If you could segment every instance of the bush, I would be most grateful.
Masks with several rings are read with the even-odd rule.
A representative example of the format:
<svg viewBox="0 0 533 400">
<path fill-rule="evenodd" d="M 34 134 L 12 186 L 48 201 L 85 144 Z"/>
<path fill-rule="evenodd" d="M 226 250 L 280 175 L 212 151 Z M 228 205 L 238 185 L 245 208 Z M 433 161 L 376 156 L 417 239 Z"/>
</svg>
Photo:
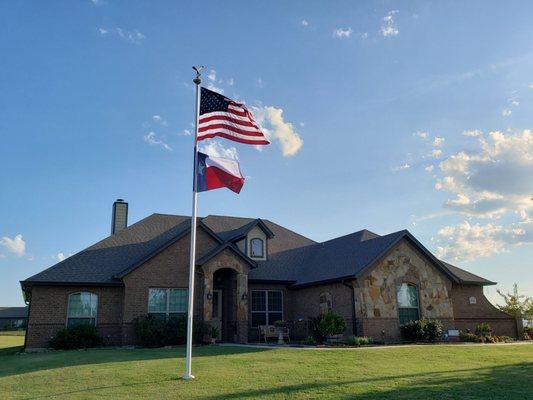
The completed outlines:
<svg viewBox="0 0 533 400">
<path fill-rule="evenodd" d="M 404 341 L 413 342 L 422 341 L 424 337 L 423 327 L 423 323 L 420 319 L 416 321 L 411 321 L 405 324 L 400 326 L 400 332 L 402 337 Z"/>
<path fill-rule="evenodd" d="M 156 317 L 151 314 L 134 318 L 134 330 L 136 339 L 136 343 L 142 346 L 151 348 L 172 345 L 178 345 L 185 344 L 186 340 L 187 317 L 183 315 L 172 317 L 165 321 Z M 195 321 L 193 325 L 193 343 L 209 343 L 212 335 L 212 328 L 210 324 L 202 321 Z M 207 339 L 209 336 L 209 342 Z"/>
<path fill-rule="evenodd" d="M 459 334 L 460 340 L 463 342 L 468 342 L 479 343 L 481 342 L 481 338 L 474 334 L 469 332 L 460 331 Z"/>
<path fill-rule="evenodd" d="M 412 321 L 401 326 L 400 325 L 400 330 L 403 340 L 410 342 L 426 341 L 433 342 L 438 341 L 441 339 L 443 331 L 442 330 L 442 324 L 439 320 L 421 319 L 423 320 Z"/>
<path fill-rule="evenodd" d="M 431 320 L 427 319 L 422 321 L 424 322 L 423 326 L 423 336 L 424 340 L 428 341 L 433 342 L 439 341 L 442 337 L 443 332 L 442 327 L 442 323 L 438 320 Z"/>
<path fill-rule="evenodd" d="M 355 336 L 354 337 L 353 335 L 348 338 L 346 343 L 351 346 L 358 346 L 367 345 L 372 343 L 372 339 L 368 337 L 364 336 L 363 337 Z"/>
<path fill-rule="evenodd" d="M 304 342 L 305 346 L 306 345 L 314 346 L 318 344 L 317 343 L 316 339 L 312 336 L 308 336 Z"/>
<path fill-rule="evenodd" d="M 482 323 L 476 326 L 475 333 L 477 336 L 484 336 L 482 337 L 492 336 L 493 331 L 491 327 L 488 323 Z"/>
<path fill-rule="evenodd" d="M 94 326 L 87 324 L 80 324 L 64 328 L 57 332 L 55 336 L 49 342 L 50 347 L 57 350 L 62 349 L 66 350 L 75 349 L 90 348 L 98 346 L 102 344 L 102 339 L 99 335 L 96 328 Z"/>
<path fill-rule="evenodd" d="M 318 324 L 318 329 L 321 335 L 325 337 L 342 334 L 346 329 L 346 323 L 343 317 L 339 315 L 332 311 L 328 311 L 320 317 L 320 320 Z"/>
<path fill-rule="evenodd" d="M 151 314 L 140 316 L 134 319 L 133 323 L 137 343 L 144 347 L 160 347 L 166 345 L 168 340 L 168 333 L 167 322 L 157 318 Z"/>
</svg>

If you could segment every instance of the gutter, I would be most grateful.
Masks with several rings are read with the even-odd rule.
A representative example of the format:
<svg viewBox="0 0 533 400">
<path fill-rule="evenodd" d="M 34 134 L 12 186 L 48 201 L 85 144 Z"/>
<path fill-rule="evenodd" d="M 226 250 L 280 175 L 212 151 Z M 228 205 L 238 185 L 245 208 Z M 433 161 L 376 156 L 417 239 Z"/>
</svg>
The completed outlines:
<svg viewBox="0 0 533 400">
<path fill-rule="evenodd" d="M 357 324 L 356 317 L 355 300 L 355 296 L 353 284 L 351 285 L 347 284 L 345 278 L 341 283 L 345 286 L 350 289 L 351 297 L 351 303 L 352 305 L 351 309 L 352 313 L 352 325 L 353 335 L 357 337 Z"/>
</svg>

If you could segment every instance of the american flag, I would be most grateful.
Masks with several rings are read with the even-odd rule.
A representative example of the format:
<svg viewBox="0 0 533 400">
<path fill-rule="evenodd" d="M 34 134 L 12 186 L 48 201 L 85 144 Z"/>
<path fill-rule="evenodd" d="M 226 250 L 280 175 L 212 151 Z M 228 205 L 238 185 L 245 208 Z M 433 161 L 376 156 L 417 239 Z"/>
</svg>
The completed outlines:
<svg viewBox="0 0 533 400">
<path fill-rule="evenodd" d="M 243 104 L 236 102 L 218 93 L 202 87 L 201 90 L 200 111 L 197 141 L 217 137 L 221 137 L 241 143 L 256 145 L 266 145 L 270 144 L 256 122 L 255 122 L 251 113 Z"/>
</svg>

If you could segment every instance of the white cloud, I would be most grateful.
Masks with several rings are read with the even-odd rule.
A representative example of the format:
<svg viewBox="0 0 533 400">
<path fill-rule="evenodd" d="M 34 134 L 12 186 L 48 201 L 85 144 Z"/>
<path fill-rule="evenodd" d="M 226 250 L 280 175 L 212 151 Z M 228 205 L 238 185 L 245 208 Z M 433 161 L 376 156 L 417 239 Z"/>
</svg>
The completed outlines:
<svg viewBox="0 0 533 400">
<path fill-rule="evenodd" d="M 238 160 L 238 153 L 236 147 L 231 147 L 227 148 L 220 142 L 215 140 L 211 140 L 206 142 L 204 140 L 199 146 L 199 151 L 213 157 L 218 157 L 231 159 Z"/>
<path fill-rule="evenodd" d="M 530 83 L 528 86 L 529 89 L 533 89 L 533 83 Z"/>
<path fill-rule="evenodd" d="M 441 147 L 445 140 L 443 137 L 435 137 L 432 144 L 435 147 Z"/>
<path fill-rule="evenodd" d="M 469 137 L 479 137 L 483 135 L 483 132 L 479 130 L 468 130 L 463 132 L 463 135 Z"/>
<path fill-rule="evenodd" d="M 0 259 L 6 258 L 8 257 L 4 254 L 0 253 Z"/>
<path fill-rule="evenodd" d="M 159 146 L 166 150 L 171 151 L 172 151 L 172 148 L 166 143 L 162 140 L 158 138 L 155 132 L 151 131 L 143 137 L 144 141 L 151 145 L 158 146 Z"/>
<path fill-rule="evenodd" d="M 20 257 L 24 255 L 26 248 L 26 244 L 21 234 L 18 234 L 12 239 L 6 236 L 2 237 L 0 241 L 0 245 L 4 246 L 7 250 L 11 252 Z"/>
<path fill-rule="evenodd" d="M 100 6 L 105 4 L 107 3 L 103 0 L 90 0 L 93 5 L 96 6 Z"/>
<path fill-rule="evenodd" d="M 229 86 L 233 86 L 234 84 L 234 80 L 233 78 L 229 78 L 226 82 Z"/>
<path fill-rule="evenodd" d="M 421 139 L 426 140 L 428 137 L 428 133 L 423 131 L 418 131 L 414 133 L 413 136 L 418 137 Z"/>
<path fill-rule="evenodd" d="M 107 28 L 101 27 L 97 29 L 102 36 L 111 35 L 115 36 L 127 42 L 134 44 L 140 44 L 146 39 L 145 35 L 136 29 L 134 30 L 126 30 L 122 28 L 118 27 L 114 28 Z"/>
<path fill-rule="evenodd" d="M 283 109 L 270 106 L 263 106 L 259 107 L 251 107 L 257 122 L 265 133 L 269 139 L 278 141 L 281 147 L 283 155 L 287 157 L 295 155 L 300 150 L 303 145 L 303 140 L 296 131 L 292 123 L 285 121 L 283 115 Z"/>
<path fill-rule="evenodd" d="M 395 172 L 396 172 L 409 169 L 411 166 L 407 163 L 405 163 L 401 165 L 393 168 L 391 169 Z"/>
<path fill-rule="evenodd" d="M 191 136 L 192 134 L 192 133 L 189 129 L 185 129 L 177 135 L 182 136 Z"/>
<path fill-rule="evenodd" d="M 208 72 L 207 79 L 213 82 L 216 82 L 217 78 L 216 74 L 216 70 L 212 69 Z"/>
<path fill-rule="evenodd" d="M 64 253 L 63 252 L 59 252 L 56 256 L 57 260 L 61 262 L 62 261 L 66 259 L 66 257 Z"/>
<path fill-rule="evenodd" d="M 259 77 L 256 81 L 256 85 L 260 88 L 263 88 L 264 87 L 264 83 L 261 77 Z"/>
<path fill-rule="evenodd" d="M 433 173 L 434 167 L 433 165 L 430 165 L 424 168 L 425 170 L 426 171 L 431 173 L 432 171 Z"/>
<path fill-rule="evenodd" d="M 509 108 L 505 108 L 504 110 L 503 108 L 501 115 L 504 117 L 510 116 L 512 114 L 512 110 Z"/>
<path fill-rule="evenodd" d="M 301 21 L 301 25 L 306 27 L 309 26 L 309 22 L 308 21 L 304 19 L 304 20 Z"/>
<path fill-rule="evenodd" d="M 437 158 L 441 157 L 442 153 L 442 150 L 440 149 L 434 149 L 433 151 L 432 149 L 431 155 L 433 158 Z"/>
<path fill-rule="evenodd" d="M 338 38 L 349 38 L 353 32 L 352 28 L 350 27 L 346 28 L 338 28 L 333 31 L 333 37 Z"/>
<path fill-rule="evenodd" d="M 509 226 L 509 227 L 489 223 L 484 225 L 464 221 L 456 225 L 446 226 L 439 230 L 437 241 L 437 257 L 446 259 L 452 261 L 472 261 L 480 257 L 486 257 L 508 251 L 508 245 L 519 245 L 533 242 L 531 232 L 533 232 L 533 223 L 528 227 L 530 234 L 528 235 L 522 225 Z"/>
<path fill-rule="evenodd" d="M 362 39 L 367 39 L 369 35 L 368 34 L 367 32 L 361 32 L 363 33 L 359 33 L 358 36 Z"/>
<path fill-rule="evenodd" d="M 460 151 L 440 162 L 440 174 L 437 178 L 435 188 L 440 191 L 449 192 L 452 196 L 446 200 L 444 207 L 453 212 L 462 214 L 471 219 L 476 218 L 495 219 L 499 223 L 464 222 L 456 226 L 451 226 L 439 233 L 441 244 L 440 254 L 444 256 L 469 259 L 505 251 L 512 245 L 533 244 L 533 178 L 533 133 L 528 130 L 514 133 L 490 132 L 487 139 L 479 135 L 478 148 L 470 152 Z"/>
<path fill-rule="evenodd" d="M 385 37 L 390 37 L 395 36 L 399 34 L 399 30 L 396 24 L 395 20 L 395 16 L 398 12 L 398 10 L 392 10 L 387 13 L 387 14 L 383 19 L 383 24 L 380 29 L 380 34 Z"/>
</svg>

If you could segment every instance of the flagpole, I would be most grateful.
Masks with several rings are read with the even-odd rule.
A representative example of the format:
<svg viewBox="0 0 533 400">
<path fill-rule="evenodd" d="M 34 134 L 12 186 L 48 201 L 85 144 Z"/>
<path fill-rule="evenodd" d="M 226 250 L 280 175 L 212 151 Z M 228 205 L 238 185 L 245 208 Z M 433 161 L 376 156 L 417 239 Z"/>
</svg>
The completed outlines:
<svg viewBox="0 0 533 400">
<path fill-rule="evenodd" d="M 188 298 L 187 338 L 186 349 L 186 360 L 185 371 L 182 378 L 186 380 L 194 379 L 191 369 L 192 359 L 192 342 L 193 330 L 194 296 L 195 260 L 196 234 L 197 202 L 197 142 L 200 100 L 201 76 L 202 66 L 192 68 L 196 71 L 196 75 L 193 81 L 196 86 L 196 99 L 195 122 L 194 149 L 193 180 L 192 209 L 191 224 L 190 247 L 189 285 Z"/>
</svg>

